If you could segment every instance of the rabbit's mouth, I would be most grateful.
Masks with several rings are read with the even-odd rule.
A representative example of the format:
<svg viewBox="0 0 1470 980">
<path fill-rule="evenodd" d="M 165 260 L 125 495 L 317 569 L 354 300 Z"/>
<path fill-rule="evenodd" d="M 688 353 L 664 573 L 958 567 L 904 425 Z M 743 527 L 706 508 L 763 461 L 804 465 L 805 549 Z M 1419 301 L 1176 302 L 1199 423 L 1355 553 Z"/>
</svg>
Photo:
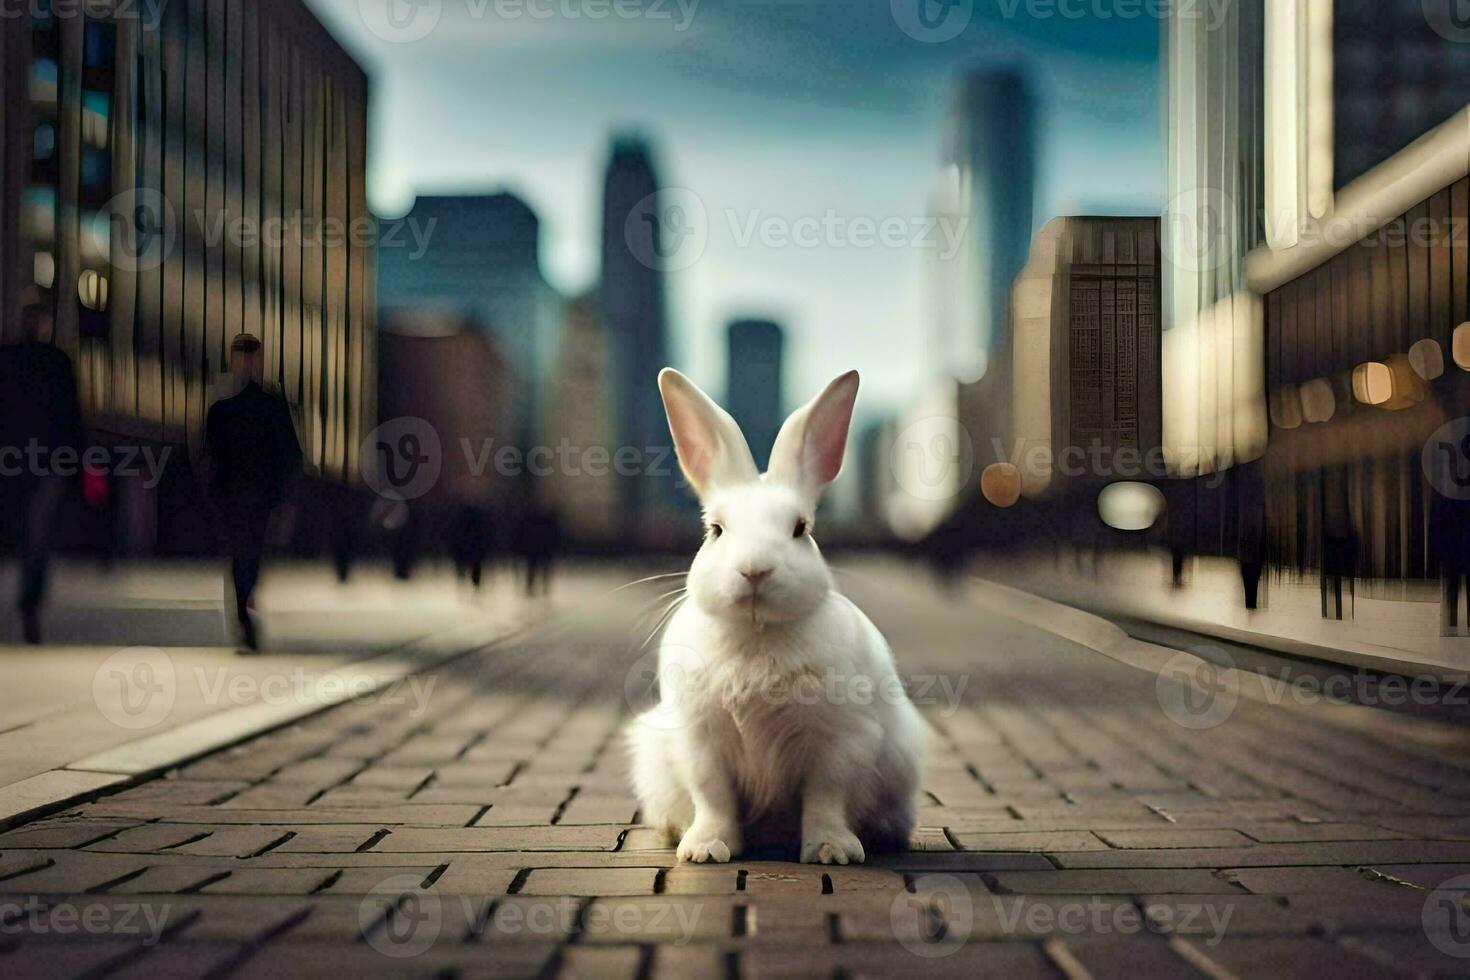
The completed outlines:
<svg viewBox="0 0 1470 980">
<path fill-rule="evenodd" d="M 763 606 L 768 605 L 768 601 L 763 598 L 758 588 L 753 588 L 748 597 L 743 604 L 747 606 L 752 624 L 759 626 L 764 624 L 761 614 Z"/>
<path fill-rule="evenodd" d="M 736 601 L 736 609 L 741 617 L 757 628 L 772 624 L 786 623 L 797 617 L 784 598 L 768 587 L 753 589 Z"/>
</svg>

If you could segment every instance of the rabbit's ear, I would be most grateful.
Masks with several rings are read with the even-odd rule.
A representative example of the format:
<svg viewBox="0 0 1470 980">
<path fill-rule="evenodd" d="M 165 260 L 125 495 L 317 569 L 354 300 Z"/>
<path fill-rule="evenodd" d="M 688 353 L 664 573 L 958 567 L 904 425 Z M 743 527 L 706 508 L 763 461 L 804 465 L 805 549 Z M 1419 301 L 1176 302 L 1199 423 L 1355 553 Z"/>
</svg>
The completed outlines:
<svg viewBox="0 0 1470 980">
<path fill-rule="evenodd" d="M 851 370 L 835 380 L 810 403 L 793 413 L 783 425 L 773 447 L 769 472 L 770 479 L 795 487 L 814 500 L 823 488 L 836 478 L 842 467 L 849 430 L 859 386 L 859 374 Z"/>
<path fill-rule="evenodd" d="M 671 368 L 665 368 L 659 375 L 658 381 L 681 469 L 697 493 L 702 496 L 721 487 L 756 481 L 759 474 L 744 436 L 734 419 L 685 376 Z"/>
</svg>

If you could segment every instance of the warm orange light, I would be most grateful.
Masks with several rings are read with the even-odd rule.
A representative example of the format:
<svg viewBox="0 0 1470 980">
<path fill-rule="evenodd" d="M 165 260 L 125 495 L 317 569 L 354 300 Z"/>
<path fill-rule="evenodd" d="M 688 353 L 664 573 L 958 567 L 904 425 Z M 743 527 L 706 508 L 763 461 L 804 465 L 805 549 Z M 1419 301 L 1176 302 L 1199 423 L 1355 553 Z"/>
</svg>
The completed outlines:
<svg viewBox="0 0 1470 980">
<path fill-rule="evenodd" d="M 1387 359 L 1386 363 L 1392 378 L 1392 396 L 1382 407 L 1390 410 L 1399 411 L 1409 408 L 1424 401 L 1429 393 L 1424 381 L 1414 369 L 1408 356 L 1403 354 L 1395 354 Z"/>
<path fill-rule="evenodd" d="M 995 506 L 1003 509 L 1013 507 L 1021 497 L 1021 477 L 1019 469 L 1011 463 L 1001 462 L 990 465 L 982 472 L 981 487 L 985 499 Z"/>
<path fill-rule="evenodd" d="M 1352 380 L 1354 396 L 1360 403 L 1377 406 L 1384 406 L 1393 398 L 1393 374 L 1385 363 L 1373 361 L 1365 363 L 1354 369 Z"/>
<path fill-rule="evenodd" d="M 1452 358 L 1456 365 L 1463 370 L 1470 371 L 1470 320 L 1455 328 L 1452 340 Z"/>
</svg>

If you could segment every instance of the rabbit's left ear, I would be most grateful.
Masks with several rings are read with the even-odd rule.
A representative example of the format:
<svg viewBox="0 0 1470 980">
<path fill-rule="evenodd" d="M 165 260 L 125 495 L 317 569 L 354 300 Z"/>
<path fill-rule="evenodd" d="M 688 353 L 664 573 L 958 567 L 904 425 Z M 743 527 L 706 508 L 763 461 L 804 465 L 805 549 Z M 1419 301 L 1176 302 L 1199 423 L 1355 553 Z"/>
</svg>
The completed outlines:
<svg viewBox="0 0 1470 980">
<path fill-rule="evenodd" d="M 835 380 L 811 402 L 791 415 L 781 428 L 772 450 L 769 474 L 771 479 L 794 487 L 814 501 L 824 487 L 836 478 L 842 467 L 851 422 L 859 387 L 859 374 L 851 370 Z"/>
<path fill-rule="evenodd" d="M 671 368 L 665 368 L 657 377 L 678 459 L 687 479 L 701 497 L 721 488 L 756 481 L 758 472 L 744 436 L 734 419 L 685 376 Z"/>
</svg>

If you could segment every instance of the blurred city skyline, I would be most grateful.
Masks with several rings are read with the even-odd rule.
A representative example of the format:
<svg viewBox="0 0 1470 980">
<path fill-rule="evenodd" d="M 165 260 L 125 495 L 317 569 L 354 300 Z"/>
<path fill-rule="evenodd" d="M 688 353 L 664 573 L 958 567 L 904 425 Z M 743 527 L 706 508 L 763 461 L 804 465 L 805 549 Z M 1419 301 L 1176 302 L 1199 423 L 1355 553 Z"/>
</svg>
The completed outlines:
<svg viewBox="0 0 1470 980">
<path fill-rule="evenodd" d="M 967 27 L 953 40 L 929 44 L 903 33 L 891 4 L 717 2 L 646 4 L 643 18 L 592 17 L 596 4 L 512 5 L 445 0 L 425 37 L 394 43 L 356 0 L 310 0 L 310 6 L 372 75 L 369 202 L 385 218 L 406 212 L 416 195 L 508 191 L 524 198 L 542 219 L 542 265 L 548 281 L 564 295 L 577 295 L 598 282 L 602 175 L 613 134 L 632 129 L 650 139 L 665 188 L 692 190 L 706 210 L 708 242 L 699 261 L 668 273 L 672 360 L 717 392 L 725 375 L 725 326 L 750 315 L 778 320 L 790 331 L 785 390 L 794 402 L 810 397 L 838 368 L 857 367 L 866 377 L 860 413 L 869 419 L 895 410 L 937 372 L 936 358 L 925 346 L 933 300 L 924 265 L 929 246 L 864 246 L 842 229 L 851 220 L 924 222 L 960 75 L 971 69 L 1017 68 L 1033 85 L 1037 116 L 1036 227 L 1057 214 L 1158 214 L 1163 195 L 1159 117 L 1158 24 L 1153 18 L 1007 16 L 1008 4 L 976 5 Z M 797 221 L 823 229 L 816 247 L 779 243 Z"/>
</svg>

